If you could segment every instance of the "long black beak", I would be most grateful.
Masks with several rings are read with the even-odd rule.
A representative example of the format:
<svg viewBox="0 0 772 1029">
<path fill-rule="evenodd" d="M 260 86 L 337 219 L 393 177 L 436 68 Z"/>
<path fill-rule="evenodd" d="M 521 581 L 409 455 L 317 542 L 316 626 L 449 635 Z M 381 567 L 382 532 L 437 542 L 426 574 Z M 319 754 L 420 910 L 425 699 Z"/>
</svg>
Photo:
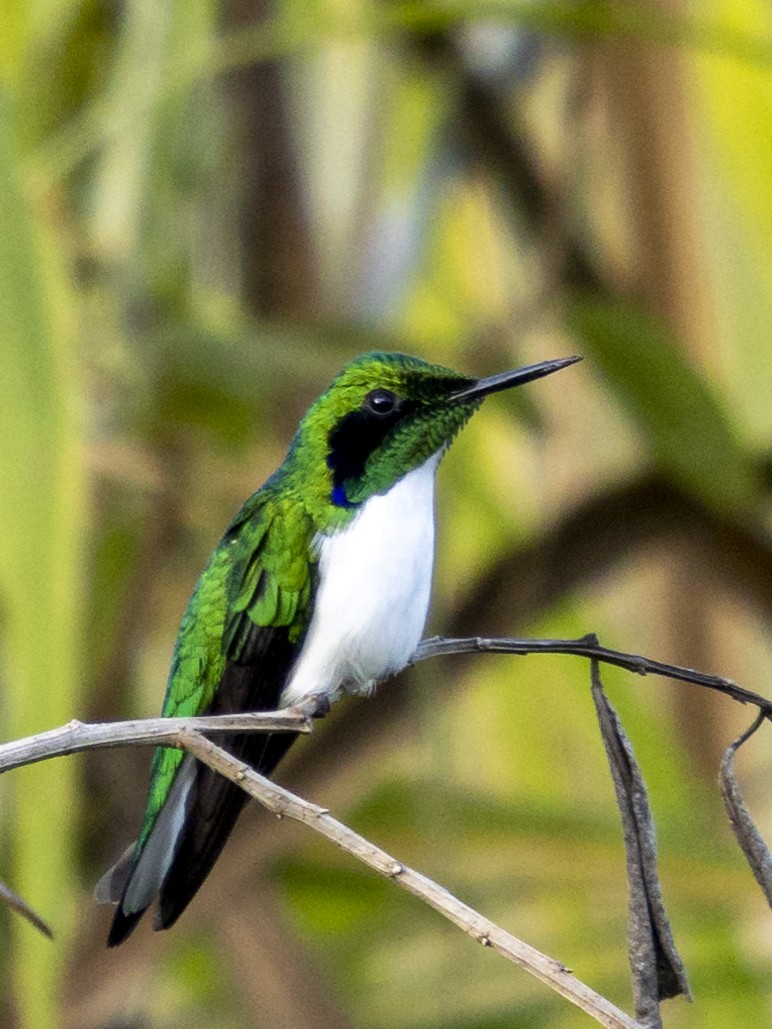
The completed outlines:
<svg viewBox="0 0 772 1029">
<path fill-rule="evenodd" d="M 449 399 L 454 402 L 480 399 L 492 393 L 504 390 L 527 383 L 548 375 L 581 360 L 581 356 L 573 356 L 567 358 L 551 360 L 505 372 L 478 380 L 467 387 L 451 395 Z"/>
</svg>

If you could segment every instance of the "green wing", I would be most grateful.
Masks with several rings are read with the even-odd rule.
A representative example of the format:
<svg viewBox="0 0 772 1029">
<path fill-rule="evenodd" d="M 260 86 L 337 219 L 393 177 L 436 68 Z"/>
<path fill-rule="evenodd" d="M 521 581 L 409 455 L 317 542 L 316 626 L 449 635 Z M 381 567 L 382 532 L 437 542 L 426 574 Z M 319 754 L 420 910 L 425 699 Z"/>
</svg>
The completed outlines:
<svg viewBox="0 0 772 1029">
<path fill-rule="evenodd" d="M 249 659 L 266 648 L 267 639 L 277 634 L 264 630 L 284 630 L 288 643 L 295 644 L 305 630 L 310 606 L 313 570 L 310 551 L 312 530 L 307 516 L 298 506 L 257 494 L 250 501 L 246 518 L 241 512 L 224 536 L 200 578 L 183 617 L 175 646 L 162 713 L 166 717 L 190 717 L 210 711 L 230 663 L 254 665 Z M 147 837 L 166 798 L 184 753 L 176 749 L 159 748 L 154 756 L 148 805 L 139 843 Z M 262 710 L 279 701 L 279 694 L 260 698 Z M 254 672 L 259 679 L 259 665 Z"/>
<path fill-rule="evenodd" d="M 289 500 L 279 500 L 267 505 L 249 547 L 243 547 L 241 528 L 226 546 L 238 551 L 228 583 L 228 609 L 225 622 L 222 648 L 229 660 L 242 661 L 255 628 L 286 628 L 290 642 L 296 643 L 306 628 L 310 604 L 315 563 L 313 552 L 313 529 L 309 516 L 295 503 Z"/>
<path fill-rule="evenodd" d="M 310 616 L 315 574 L 312 523 L 298 503 L 276 497 L 266 490 L 253 495 L 229 527 L 201 576 L 180 625 L 163 706 L 164 717 L 275 709 Z M 110 937 L 111 944 L 124 939 L 159 890 L 161 924 L 171 924 L 193 896 L 222 849 L 246 796 L 241 790 L 202 767 L 195 768 L 181 750 L 159 747 L 154 754 L 147 806 L 141 831 L 131 861 Z M 241 758 L 268 774 L 292 742 L 294 735 L 233 734 L 221 742 Z M 167 803 L 184 805 L 184 819 L 162 814 Z M 170 837 L 163 847 L 158 842 L 165 833 Z M 188 773 L 179 776 L 187 761 Z"/>
</svg>

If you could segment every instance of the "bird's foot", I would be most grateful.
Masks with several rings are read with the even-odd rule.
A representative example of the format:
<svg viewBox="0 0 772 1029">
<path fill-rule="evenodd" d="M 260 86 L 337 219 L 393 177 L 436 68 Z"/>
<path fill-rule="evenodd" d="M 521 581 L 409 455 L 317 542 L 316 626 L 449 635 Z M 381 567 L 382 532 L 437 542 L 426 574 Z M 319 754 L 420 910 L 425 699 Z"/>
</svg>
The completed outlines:
<svg viewBox="0 0 772 1029">
<path fill-rule="evenodd" d="M 331 702 L 328 694 L 312 694 L 295 706 L 295 710 L 299 711 L 303 716 L 313 719 L 320 719 L 325 717 L 330 712 L 331 706 Z"/>
</svg>

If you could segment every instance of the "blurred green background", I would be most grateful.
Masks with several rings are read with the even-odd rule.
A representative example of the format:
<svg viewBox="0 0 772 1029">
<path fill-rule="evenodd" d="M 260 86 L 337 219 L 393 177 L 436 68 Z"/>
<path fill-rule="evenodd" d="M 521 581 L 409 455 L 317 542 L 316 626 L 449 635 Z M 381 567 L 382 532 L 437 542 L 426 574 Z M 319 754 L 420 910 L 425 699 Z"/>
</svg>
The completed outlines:
<svg viewBox="0 0 772 1029">
<path fill-rule="evenodd" d="M 770 665 L 772 430 L 772 20 L 766 0 L 625 2 L 292 0 L 4 0 L 0 21 L 0 730 L 6 740 L 78 719 L 112 719 L 158 712 L 177 623 L 202 564 L 234 510 L 279 462 L 299 416 L 349 357 L 371 348 L 403 349 L 477 375 L 578 351 L 585 363 L 519 393 L 491 399 L 454 446 L 440 473 L 438 563 L 430 631 L 447 634 L 598 635 L 608 645 L 730 676 L 764 693 Z M 207 885 L 172 933 L 153 934 L 147 919 L 125 948 L 103 949 L 110 913 L 92 904 L 93 883 L 137 833 L 150 753 L 126 748 L 20 769 L 0 781 L 0 876 L 54 925 L 54 943 L 0 908 L 0 1025 L 22 1029 L 176 1029 L 181 1026 L 412 1029 L 587 1026 L 588 1018 L 308 832 L 250 807 Z M 620 828 L 581 660 L 566 658 L 453 657 L 428 662 L 382 688 L 375 700 L 343 702 L 282 768 L 280 777 L 629 1008 L 624 867 Z M 667 1027 L 765 1026 L 772 1020 L 772 921 L 726 826 L 715 781 L 721 750 L 752 714 L 693 687 L 609 672 L 605 675 L 647 775 L 659 831 L 664 891 L 696 1000 L 666 1005 Z M 748 801 L 772 836 L 770 736 L 764 732 L 737 759 Z"/>
</svg>

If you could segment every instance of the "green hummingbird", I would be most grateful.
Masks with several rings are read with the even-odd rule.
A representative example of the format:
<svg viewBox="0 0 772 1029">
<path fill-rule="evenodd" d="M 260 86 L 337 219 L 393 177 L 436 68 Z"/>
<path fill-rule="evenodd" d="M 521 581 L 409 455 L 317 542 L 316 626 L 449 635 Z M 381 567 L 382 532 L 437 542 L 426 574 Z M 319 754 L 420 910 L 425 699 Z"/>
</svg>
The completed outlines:
<svg viewBox="0 0 772 1029">
<path fill-rule="evenodd" d="M 400 353 L 368 353 L 349 362 L 302 419 L 282 465 L 241 507 L 214 551 L 197 584 L 183 616 L 174 649 L 162 714 L 171 717 L 280 709 L 316 697 L 325 705 L 343 694 L 369 694 L 378 682 L 406 667 L 422 635 L 429 607 L 434 547 L 434 483 L 438 463 L 455 436 L 487 395 L 544 377 L 579 360 L 578 356 L 548 361 L 479 379 Z M 146 811 L 137 841 L 98 884 L 97 899 L 118 903 L 108 938 L 109 947 L 124 941 L 157 896 L 156 930 L 171 927 L 195 895 L 221 852 L 247 797 L 241 789 L 177 749 L 159 748 L 154 752 Z M 297 734 L 232 734 L 219 739 L 233 754 L 263 774 L 271 774 Z"/>
</svg>

